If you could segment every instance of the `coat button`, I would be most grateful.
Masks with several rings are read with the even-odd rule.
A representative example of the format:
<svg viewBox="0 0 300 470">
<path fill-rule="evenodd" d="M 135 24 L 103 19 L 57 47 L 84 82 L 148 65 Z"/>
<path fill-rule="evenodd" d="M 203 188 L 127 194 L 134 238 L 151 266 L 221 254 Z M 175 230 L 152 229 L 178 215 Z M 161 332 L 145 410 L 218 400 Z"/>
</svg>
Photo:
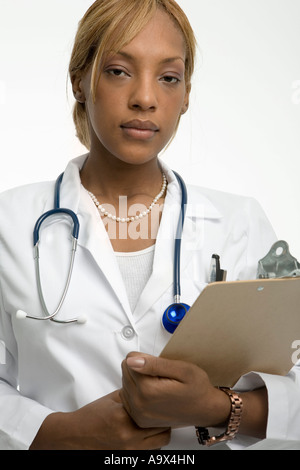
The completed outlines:
<svg viewBox="0 0 300 470">
<path fill-rule="evenodd" d="M 131 340 L 135 335 L 134 329 L 129 325 L 127 325 L 122 329 L 121 334 L 123 338 L 123 339 L 127 340 Z"/>
</svg>

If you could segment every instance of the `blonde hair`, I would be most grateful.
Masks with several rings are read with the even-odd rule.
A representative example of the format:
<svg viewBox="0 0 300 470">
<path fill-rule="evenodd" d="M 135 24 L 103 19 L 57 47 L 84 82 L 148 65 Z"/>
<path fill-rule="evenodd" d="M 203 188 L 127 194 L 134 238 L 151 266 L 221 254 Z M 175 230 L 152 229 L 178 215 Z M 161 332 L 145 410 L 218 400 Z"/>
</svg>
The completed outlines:
<svg viewBox="0 0 300 470">
<path fill-rule="evenodd" d="M 174 0 L 96 0 L 88 10 L 80 22 L 74 44 L 69 66 L 69 73 L 72 81 L 78 74 L 83 75 L 92 67 L 91 84 L 91 93 L 94 98 L 97 84 L 99 65 L 106 51 L 118 52 L 134 38 L 146 25 L 154 15 L 159 7 L 167 12 L 181 31 L 185 40 L 186 48 L 185 79 L 187 89 L 190 89 L 191 79 L 194 69 L 196 42 L 192 28 L 184 12 Z M 90 136 L 88 118 L 84 103 L 76 102 L 74 106 L 73 117 L 78 138 L 83 145 L 90 149 Z"/>
</svg>

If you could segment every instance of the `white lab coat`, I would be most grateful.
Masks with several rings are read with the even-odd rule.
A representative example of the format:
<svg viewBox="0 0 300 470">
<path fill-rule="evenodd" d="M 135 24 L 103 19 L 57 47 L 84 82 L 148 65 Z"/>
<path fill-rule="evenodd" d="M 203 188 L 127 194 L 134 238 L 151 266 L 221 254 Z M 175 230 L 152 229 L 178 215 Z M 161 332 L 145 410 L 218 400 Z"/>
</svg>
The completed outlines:
<svg viewBox="0 0 300 470">
<path fill-rule="evenodd" d="M 49 321 L 16 320 L 16 310 L 21 309 L 32 315 L 43 315 L 38 295 L 33 257 L 32 233 L 35 222 L 42 213 L 53 208 L 54 183 L 49 182 L 30 185 L 5 192 L 0 197 L 0 309 L 0 339 L 6 346 L 6 363 L 0 366 L 0 449 L 28 449 L 45 417 L 53 411 L 72 411 L 121 387 L 121 362 L 130 351 L 140 351 L 158 355 L 170 337 L 160 324 L 163 310 L 174 300 L 172 292 L 174 233 L 178 218 L 180 201 L 180 190 L 172 172 L 163 165 L 169 182 L 164 211 L 156 244 L 153 273 L 140 298 L 134 312 L 131 312 L 124 285 L 109 239 L 95 207 L 80 182 L 79 169 L 85 160 L 84 156 L 71 161 L 66 168 L 61 190 L 61 207 L 71 208 L 79 216 L 80 230 L 77 254 L 71 285 L 64 305 L 59 315 L 61 319 L 87 315 L 87 324 L 60 325 Z M 192 304 L 208 281 L 210 258 L 213 253 L 220 254 L 222 267 L 228 271 L 228 280 L 254 278 L 258 260 L 266 254 L 275 239 L 275 235 L 259 205 L 252 199 L 188 186 L 189 203 L 184 228 L 181 257 L 181 277 L 182 301 Z M 299 373 L 295 367 L 288 377 L 275 377 L 265 374 L 253 374 L 241 380 L 241 385 L 246 389 L 265 383 L 268 387 L 270 404 L 268 434 L 273 439 L 300 439 L 300 426 Z M 41 232 L 40 253 L 42 283 L 46 302 L 50 311 L 55 310 L 65 283 L 70 253 L 70 226 L 67 220 L 60 224 L 54 217 Z M 201 449 L 196 440 L 194 428 L 174 431 L 169 449 Z M 249 446 L 254 440 L 240 435 L 236 442 Z M 128 325 L 127 335 L 122 334 Z"/>
</svg>

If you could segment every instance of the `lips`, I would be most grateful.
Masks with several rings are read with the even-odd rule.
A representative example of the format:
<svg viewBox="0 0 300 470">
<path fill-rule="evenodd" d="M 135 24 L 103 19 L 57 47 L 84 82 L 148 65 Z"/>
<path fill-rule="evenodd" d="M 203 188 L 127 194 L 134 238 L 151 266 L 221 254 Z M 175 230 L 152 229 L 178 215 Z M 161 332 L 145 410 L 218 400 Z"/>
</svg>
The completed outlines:
<svg viewBox="0 0 300 470">
<path fill-rule="evenodd" d="M 155 132 L 159 130 L 158 126 L 156 126 L 153 122 L 146 120 L 147 121 L 137 120 L 133 120 L 121 125 L 122 128 L 128 129 L 132 129 L 147 130 Z"/>
<path fill-rule="evenodd" d="M 128 138 L 136 140 L 151 140 L 159 130 L 157 125 L 150 121 L 133 120 L 128 122 L 121 125 L 122 130 L 123 129 L 124 133 Z"/>
</svg>

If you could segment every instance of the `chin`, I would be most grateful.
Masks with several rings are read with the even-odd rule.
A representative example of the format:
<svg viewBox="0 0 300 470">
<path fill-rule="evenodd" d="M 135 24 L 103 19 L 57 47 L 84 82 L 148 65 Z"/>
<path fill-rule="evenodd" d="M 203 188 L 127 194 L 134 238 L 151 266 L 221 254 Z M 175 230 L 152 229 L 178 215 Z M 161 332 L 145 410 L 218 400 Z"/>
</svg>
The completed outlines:
<svg viewBox="0 0 300 470">
<path fill-rule="evenodd" d="M 131 150 L 133 151 L 129 153 L 127 148 L 127 151 L 123 153 L 119 152 L 115 154 L 115 158 L 116 158 L 126 164 L 133 165 L 141 165 L 146 164 L 154 160 L 156 160 L 159 153 L 159 151 L 153 151 L 149 152 L 145 151 L 145 147 L 144 149 L 137 149 Z"/>
</svg>

